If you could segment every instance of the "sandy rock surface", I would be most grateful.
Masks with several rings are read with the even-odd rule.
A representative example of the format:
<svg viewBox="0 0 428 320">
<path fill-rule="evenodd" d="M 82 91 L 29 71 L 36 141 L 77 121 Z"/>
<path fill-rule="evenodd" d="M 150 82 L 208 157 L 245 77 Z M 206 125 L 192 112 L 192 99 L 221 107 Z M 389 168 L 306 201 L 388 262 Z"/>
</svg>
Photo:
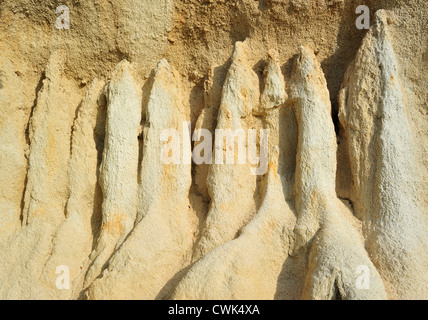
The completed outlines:
<svg viewBox="0 0 428 320">
<path fill-rule="evenodd" d="M 428 89 L 428 2 L 424 0 L 318 0 L 191 0 L 66 1 L 70 20 L 69 28 L 59 28 L 64 17 L 50 1 L 5 0 L 0 2 L 0 299 L 428 299 Z M 358 5 L 366 5 L 369 10 L 369 30 L 356 27 Z M 228 141 L 223 132 L 242 132 L 244 138 Z"/>
</svg>

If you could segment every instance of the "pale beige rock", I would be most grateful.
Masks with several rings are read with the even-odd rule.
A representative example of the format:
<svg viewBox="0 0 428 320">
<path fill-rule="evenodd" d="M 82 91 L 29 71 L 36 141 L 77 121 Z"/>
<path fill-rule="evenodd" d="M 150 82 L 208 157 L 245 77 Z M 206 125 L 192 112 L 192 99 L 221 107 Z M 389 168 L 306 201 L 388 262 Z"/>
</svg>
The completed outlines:
<svg viewBox="0 0 428 320">
<path fill-rule="evenodd" d="M 268 143 L 270 152 L 279 146 L 279 155 L 277 172 L 282 182 L 284 195 L 287 201 L 293 200 L 294 175 L 295 169 L 297 138 L 297 127 L 294 112 L 292 108 L 283 108 L 288 97 L 287 88 L 284 77 L 281 70 L 278 58 L 278 53 L 274 50 L 270 50 L 263 74 L 263 89 L 258 110 L 255 110 L 254 114 L 263 116 L 263 128 L 269 130 Z"/>
<path fill-rule="evenodd" d="M 166 60 L 162 60 L 156 68 L 149 100 L 146 112 L 146 117 L 143 161 L 141 171 L 141 205 L 139 211 L 139 217 L 134 228 L 125 241 L 117 250 L 109 261 L 108 267 L 102 272 L 101 277 L 97 279 L 91 284 L 86 292 L 86 297 L 92 299 L 151 299 L 160 298 L 170 290 L 174 276 L 189 264 L 196 225 L 195 217 L 192 217 L 188 197 L 191 181 L 191 166 L 186 164 L 164 164 L 160 162 L 161 157 L 160 138 L 158 134 L 164 129 L 175 129 L 181 131 L 182 122 L 185 118 L 179 111 L 179 107 L 182 102 L 180 78 Z M 184 135 L 180 139 L 187 139 Z"/>
<path fill-rule="evenodd" d="M 376 21 L 366 37 L 349 71 L 341 93 L 340 119 L 346 130 L 353 180 L 354 201 L 357 215 L 363 220 L 366 246 L 376 266 L 384 279 L 390 299 L 419 299 L 427 296 L 428 278 L 425 271 L 428 261 L 428 239 L 424 217 L 418 202 L 417 189 L 419 171 L 414 154 L 414 142 L 406 112 L 405 99 L 401 85 L 398 67 L 388 30 L 388 14 L 381 10 L 376 13 Z"/>
<path fill-rule="evenodd" d="M 300 248 L 309 246 L 310 250 L 308 262 L 308 270 L 302 295 L 302 299 L 333 299 L 337 293 L 343 299 L 385 299 L 386 295 L 382 281 L 377 271 L 370 260 L 356 231 L 346 218 L 346 208 L 335 196 L 336 166 L 336 139 L 332 120 L 330 115 L 331 109 L 326 82 L 320 65 L 312 51 L 306 47 L 301 47 L 300 52 L 293 67 L 289 96 L 293 104 L 299 128 L 299 138 L 297 152 L 295 186 L 295 203 L 298 219 L 295 228 L 294 253 Z M 356 274 L 359 266 L 365 266 L 370 272 L 370 290 L 365 290 L 358 287 Z M 313 238 L 313 243 L 309 244 Z"/>
<path fill-rule="evenodd" d="M 44 266 L 52 251 L 52 241 L 58 228 L 65 218 L 65 206 L 69 191 L 67 170 L 70 150 L 70 143 L 71 129 L 74 117 L 74 110 L 78 103 L 73 92 L 73 84 L 64 77 L 64 66 L 66 59 L 65 51 L 57 51 L 51 57 L 46 68 L 43 86 L 38 95 L 37 102 L 30 125 L 30 147 L 29 166 L 23 212 L 23 228 L 4 244 L 4 249 L 1 253 L 2 265 L 0 269 L 2 282 L 0 296 L 8 299 L 27 298 L 44 298 L 44 286 L 39 279 Z M 51 283 L 55 284 L 55 278 L 52 276 Z"/>
<path fill-rule="evenodd" d="M 193 265 L 174 291 L 172 299 L 256 299 L 274 299 L 277 290 L 279 278 L 284 262 L 288 257 L 288 251 L 290 247 L 290 238 L 295 221 L 295 216 L 284 198 L 281 181 L 276 172 L 277 166 L 277 158 L 269 165 L 270 169 L 264 181 L 263 202 L 258 212 L 252 221 L 245 227 L 237 238 L 222 245 L 213 250 Z M 274 159 L 278 157 L 278 152 L 275 153 Z"/>
<path fill-rule="evenodd" d="M 179 0 L 69 1 L 71 29 L 57 29 L 55 7 L 50 0 L 2 0 L 0 10 L 0 299 L 165 299 L 169 298 L 244 299 L 428 299 L 427 285 L 428 171 L 427 73 L 428 4 L 427 0 L 364 0 L 371 12 L 370 31 L 356 28 L 356 2 L 339 0 L 297 1 L 197 1 Z M 159 141 L 164 128 L 179 131 L 181 161 L 190 155 L 189 147 L 203 146 L 183 132 L 183 121 L 191 121 L 192 129 L 206 129 L 214 135 L 216 128 L 269 130 L 268 144 L 270 167 L 265 176 L 250 176 L 253 165 L 163 164 L 159 153 L 173 141 Z M 125 221 L 116 225 L 123 231 L 109 236 L 109 210 L 118 203 L 129 211 Z M 60 266 L 70 270 L 70 289 L 60 288 L 58 282 L 68 280 L 56 272 Z M 297 50 L 302 43 L 313 49 Z M 225 155 L 227 147 L 212 155 Z"/>
<path fill-rule="evenodd" d="M 105 140 L 102 163 L 100 170 L 100 184 L 103 195 L 101 231 L 94 250 L 91 254 L 92 263 L 86 276 L 85 282 L 88 286 L 101 272 L 104 265 L 115 251 L 122 243 L 127 235 L 133 228 L 137 212 L 138 186 L 138 179 L 137 174 L 138 170 L 139 148 L 138 136 L 141 118 L 141 104 L 130 69 L 130 64 L 125 59 L 117 67 L 108 86 L 107 95 L 107 110 Z"/>
<path fill-rule="evenodd" d="M 204 83 L 204 107 L 196 122 L 194 133 L 192 137 L 194 141 L 194 148 L 197 148 L 199 144 L 203 143 L 205 138 L 198 134 L 199 130 L 207 130 L 210 132 L 212 139 L 215 135 L 215 131 L 219 107 L 221 103 L 222 89 L 221 85 L 222 83 L 221 75 L 217 68 L 211 67 Z M 207 184 L 207 180 L 210 163 L 201 163 L 195 169 L 195 181 L 198 192 L 205 198 L 209 200 L 209 194 Z M 212 155 L 213 150 L 211 150 L 211 163 L 213 158 Z"/>
<path fill-rule="evenodd" d="M 25 132 L 27 124 L 23 94 L 22 82 L 15 73 L 15 69 L 11 62 L 6 58 L 2 57 L 0 60 L 0 173 L 0 241 L 5 237 L 12 234 L 18 230 L 21 224 L 21 204 L 25 185 L 27 166 L 27 160 L 25 156 L 27 149 L 27 144 L 25 136 Z"/>
<path fill-rule="evenodd" d="M 91 252 L 94 239 L 93 230 L 94 226 L 101 217 L 101 208 L 97 208 L 101 194 L 101 190 L 98 184 L 99 169 L 97 143 L 96 138 L 101 139 L 105 137 L 97 137 L 98 132 L 104 131 L 106 112 L 106 105 L 103 82 L 95 79 L 88 89 L 79 107 L 78 115 L 74 123 L 72 135 L 71 157 L 69 164 L 70 194 L 66 208 L 66 219 L 59 228 L 53 241 L 54 244 L 49 258 L 44 267 L 42 278 L 46 287 L 53 291 L 52 298 L 58 293 L 56 283 L 52 281 L 52 275 L 56 273 L 57 266 L 67 266 L 70 271 L 70 281 L 72 285 L 72 289 L 62 291 L 61 298 L 72 298 L 78 296 L 83 285 L 83 279 L 90 262 L 89 256 Z"/>
<path fill-rule="evenodd" d="M 187 127 L 185 115 L 180 110 L 183 103 L 182 95 L 183 91 L 178 73 L 163 59 L 157 65 L 146 110 L 146 114 L 143 132 L 143 157 L 140 169 L 139 204 L 136 225 L 153 210 L 157 210 L 164 206 L 167 199 L 173 203 L 177 200 L 179 204 L 188 190 L 190 182 L 189 174 L 191 150 L 190 145 L 190 128 Z M 168 141 L 162 143 L 161 138 L 163 130 L 177 130 L 180 135 L 180 141 L 169 141 L 179 145 L 176 155 L 180 165 L 165 163 L 168 155 L 162 152 L 167 149 Z M 185 140 L 189 146 L 187 150 Z M 183 131 L 186 130 L 185 136 Z"/>
<path fill-rule="evenodd" d="M 252 200 L 256 186 L 256 180 L 254 176 L 250 176 L 250 165 L 246 164 L 238 164 L 239 145 L 237 137 L 233 145 L 234 164 L 226 164 L 226 158 L 228 145 L 225 138 L 223 142 L 223 150 L 217 150 L 214 146 L 213 163 L 209 169 L 207 180 L 208 191 L 211 199 L 210 208 L 200 238 L 196 247 L 193 260 L 196 261 L 216 247 L 235 238 L 237 234 L 255 213 L 255 204 Z M 257 76 L 247 63 L 246 58 L 246 43 L 237 42 L 232 58 L 232 63 L 229 69 L 223 88 L 222 98 L 217 121 L 217 129 L 221 129 L 225 133 L 228 128 L 234 133 L 238 130 L 246 129 L 241 119 L 249 115 L 259 102 L 258 80 Z M 223 164 L 217 164 L 218 153 L 223 153 Z M 246 141 L 242 144 L 246 147 Z M 246 139 L 246 131 L 244 130 L 245 138 Z"/>
<path fill-rule="evenodd" d="M 348 209 L 343 205 L 337 202 L 336 206 L 328 207 L 326 204 L 326 209 L 335 214 L 330 214 L 317 234 L 311 245 L 308 261 L 308 268 L 301 299 L 322 300 L 382 300 L 387 299 L 387 297 L 382 279 L 365 250 L 358 234 L 348 220 L 353 219 L 346 216 Z"/>
<path fill-rule="evenodd" d="M 71 84 L 66 81 L 63 75 L 67 54 L 63 51 L 56 51 L 49 60 L 45 73 L 47 78 L 43 82 L 43 88 L 38 97 L 37 104 L 32 117 L 29 130 L 31 143 L 30 147 L 29 166 L 23 213 L 23 225 L 49 222 L 58 225 L 64 218 L 64 208 L 68 195 L 69 189 L 67 173 L 67 168 L 70 150 L 70 138 L 64 140 L 64 137 L 70 137 L 74 116 L 74 110 L 67 103 L 71 95 L 70 90 Z"/>
<path fill-rule="evenodd" d="M 296 162 L 295 183 L 294 189 L 296 210 L 299 214 L 296 229 L 296 247 L 306 244 L 315 234 L 327 213 L 322 208 L 323 204 L 318 202 L 316 197 L 324 197 L 328 199 L 335 199 L 336 145 L 333 123 L 331 119 L 331 106 L 325 78 L 320 65 L 312 51 L 306 47 L 301 47 L 300 52 L 293 67 L 293 74 L 290 81 L 289 100 L 293 103 L 299 132 Z"/>
<path fill-rule="evenodd" d="M 193 265 L 178 285 L 171 298 L 179 299 L 273 299 L 282 291 L 296 291 L 295 284 L 282 275 L 285 272 L 290 272 L 288 254 L 292 232 L 295 222 L 295 216 L 284 196 L 283 184 L 277 172 L 279 149 L 269 141 L 269 148 L 272 160 L 269 166 L 269 171 L 264 179 L 261 193 L 262 203 L 260 208 L 255 216 L 244 228 L 239 234 L 237 238 L 219 246 Z M 271 119 L 266 122 L 265 128 L 272 132 L 279 129 L 274 123 L 274 118 L 278 119 L 278 113 L 273 109 L 282 106 L 286 99 L 285 82 L 273 52 L 269 57 L 264 75 L 264 88 L 261 96 L 262 114 Z"/>
<path fill-rule="evenodd" d="M 278 55 L 275 51 L 269 52 L 269 56 L 266 67 L 264 71 L 263 90 L 260 100 L 261 100 L 260 107 L 262 113 L 267 111 L 271 111 L 272 109 L 283 105 L 287 98 L 286 87 L 284 77 L 279 66 Z"/>
</svg>

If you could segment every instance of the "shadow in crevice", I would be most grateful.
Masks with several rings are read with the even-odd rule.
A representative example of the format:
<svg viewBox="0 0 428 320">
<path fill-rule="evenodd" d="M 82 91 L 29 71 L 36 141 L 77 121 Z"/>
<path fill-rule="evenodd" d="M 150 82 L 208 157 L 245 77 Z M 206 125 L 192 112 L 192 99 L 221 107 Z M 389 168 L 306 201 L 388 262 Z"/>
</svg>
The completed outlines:
<svg viewBox="0 0 428 320">
<path fill-rule="evenodd" d="M 270 9 L 274 6 L 273 5 L 271 0 L 259 0 L 258 10 L 259 9 L 261 11 L 265 11 Z"/>
<path fill-rule="evenodd" d="M 4 74 L 0 69 L 0 89 L 4 88 L 3 87 L 2 76 L 3 78 Z"/>
<path fill-rule="evenodd" d="M 93 136 L 97 151 L 97 181 L 94 192 L 94 202 L 93 213 L 91 219 L 91 225 L 93 237 L 92 250 L 95 250 L 96 241 L 99 235 L 101 229 L 102 219 L 102 208 L 103 196 L 100 184 L 99 183 L 100 172 L 104 147 L 105 137 L 105 129 L 107 113 L 107 99 L 106 95 L 107 85 L 105 85 L 97 101 L 98 106 L 97 111 L 96 122 Z"/>
<path fill-rule="evenodd" d="M 46 77 L 44 72 L 43 72 L 35 89 L 35 97 L 33 101 L 33 103 L 30 110 L 30 114 L 28 119 L 25 131 L 25 138 L 28 149 L 31 146 L 30 131 L 31 122 L 33 117 L 34 111 L 37 105 L 38 97 L 39 92 L 42 90 L 43 86 L 43 82 Z M 20 218 L 21 224 L 22 226 L 24 223 L 24 215 L 25 201 L 25 197 L 27 192 L 28 176 L 28 158 L 27 161 L 27 173 L 25 178 L 23 194 L 22 194 L 20 210 L 21 210 Z"/>
<path fill-rule="evenodd" d="M 259 88 L 260 96 L 263 92 L 264 86 L 264 81 L 265 77 L 264 74 L 267 64 L 267 59 L 260 59 L 254 66 L 252 69 L 256 74 L 258 76 L 259 82 Z"/>
<path fill-rule="evenodd" d="M 343 294 L 341 289 L 339 285 L 339 279 L 336 278 L 334 282 L 334 287 L 332 300 L 344 300 L 343 298 L 344 294 Z"/>
<path fill-rule="evenodd" d="M 289 98 L 278 112 L 278 145 L 279 149 L 278 162 L 278 174 L 280 175 L 286 201 L 293 199 L 294 191 L 294 177 L 296 166 L 296 160 L 298 137 L 298 125 L 294 110 L 294 103 Z M 286 79 L 290 79 L 293 64 L 298 55 L 296 54 L 285 63 L 281 68 L 282 73 L 284 74 Z M 287 87 L 290 85 L 287 82 Z"/>
<path fill-rule="evenodd" d="M 291 257 L 292 256 L 287 257 L 283 264 L 282 269 L 278 277 L 277 283 L 277 287 L 274 298 L 276 300 L 299 300 L 302 294 L 303 287 L 304 281 L 306 275 L 307 263 L 307 255 L 305 250 L 299 250 L 295 256 Z"/>
<path fill-rule="evenodd" d="M 337 47 L 333 54 L 321 62 L 321 66 L 325 76 L 332 106 L 332 115 L 337 133 L 338 94 L 344 78 L 345 73 L 348 67 L 354 59 L 357 52 L 361 45 L 362 41 L 368 30 L 360 30 L 356 28 L 355 22 L 358 16 L 355 11 L 361 1 L 345 1 L 338 32 L 336 39 Z M 369 4 L 371 16 L 374 16 L 374 11 Z"/>
<path fill-rule="evenodd" d="M 156 70 L 154 68 L 150 74 L 147 81 L 144 84 L 142 88 L 142 116 L 140 124 L 142 129 L 138 137 L 139 145 L 139 155 L 138 162 L 137 177 L 138 185 L 141 185 L 142 181 L 141 182 L 141 177 L 142 163 L 144 155 L 144 130 L 145 126 L 150 127 L 150 123 L 147 120 L 147 110 L 151 93 L 153 87 L 156 74 Z"/>
<path fill-rule="evenodd" d="M 337 151 L 337 162 L 336 191 L 340 197 L 347 198 L 349 197 L 351 181 L 350 165 L 348 153 L 343 129 L 340 123 L 338 114 L 339 112 L 339 101 L 338 96 L 344 80 L 346 71 L 352 63 L 357 53 L 368 30 L 361 30 L 357 29 L 355 22 L 358 16 L 354 11 L 360 4 L 367 5 L 370 10 L 370 20 L 372 23 L 375 12 L 374 4 L 369 1 L 365 3 L 361 0 L 352 1 L 344 2 L 344 6 L 338 32 L 336 39 L 337 45 L 337 49 L 327 58 L 321 62 L 321 66 L 326 78 L 328 90 L 330 95 L 331 109 L 331 115 L 337 139 L 338 148 Z"/>
<path fill-rule="evenodd" d="M 217 122 L 218 114 L 221 102 L 223 87 L 226 77 L 228 71 L 232 62 L 231 58 L 228 58 L 224 64 L 213 68 L 211 73 L 212 74 L 206 77 L 203 102 L 204 106 L 198 116 L 198 120 L 202 115 L 204 116 L 202 121 L 199 125 L 201 129 L 205 129 L 211 132 L 213 143 L 215 140 L 215 130 L 217 126 Z M 191 192 L 196 192 L 196 195 L 201 197 L 204 205 L 203 209 L 198 210 L 196 201 L 190 197 L 191 204 L 194 210 L 197 211 L 199 222 L 195 243 L 193 247 L 193 254 L 200 239 L 202 231 L 205 227 L 205 224 L 211 200 L 208 194 L 207 185 L 207 180 L 210 164 L 205 164 L 197 165 L 192 161 L 192 181 Z M 194 147 L 194 142 L 191 146 Z M 212 146 L 214 149 L 214 144 Z"/>
<path fill-rule="evenodd" d="M 192 264 L 182 269 L 175 274 L 164 286 L 160 291 L 156 297 L 155 300 L 166 300 L 170 299 L 171 295 L 172 295 L 174 290 L 190 269 L 193 267 L 194 263 L 192 263 Z"/>
</svg>

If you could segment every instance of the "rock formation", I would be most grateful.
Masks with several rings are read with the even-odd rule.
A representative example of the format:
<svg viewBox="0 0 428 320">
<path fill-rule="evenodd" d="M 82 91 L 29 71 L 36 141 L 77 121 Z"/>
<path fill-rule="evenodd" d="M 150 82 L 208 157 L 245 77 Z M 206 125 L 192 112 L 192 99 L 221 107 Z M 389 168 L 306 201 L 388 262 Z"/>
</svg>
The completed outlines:
<svg viewBox="0 0 428 320">
<path fill-rule="evenodd" d="M 102 271 L 101 276 L 91 283 L 85 293 L 85 297 L 92 299 L 155 299 L 165 287 L 168 288 L 168 282 L 190 262 L 194 228 L 194 223 L 191 214 L 188 197 L 191 180 L 191 164 L 165 164 L 161 163 L 160 133 L 164 129 L 179 128 L 185 118 L 179 113 L 178 109 L 181 102 L 180 80 L 175 70 L 170 66 L 166 60 L 161 60 L 156 68 L 146 111 L 146 118 L 144 126 L 144 140 L 143 157 L 141 171 L 139 208 L 133 229 L 109 260 L 107 268 Z M 131 288 L 125 290 L 122 285 L 133 283 Z"/>
<path fill-rule="evenodd" d="M 204 228 L 195 250 L 194 260 L 197 260 L 216 247 L 234 238 L 239 230 L 250 220 L 254 213 L 255 205 L 251 200 L 254 196 L 256 185 L 255 177 L 250 176 L 250 171 L 248 163 L 240 163 L 239 156 L 243 154 L 239 147 L 247 146 L 247 142 L 239 141 L 241 136 L 223 137 L 216 135 L 213 156 L 213 163 L 210 167 L 207 179 L 207 186 L 211 201 Z M 245 122 L 241 120 L 250 114 L 259 100 L 258 79 L 246 60 L 245 44 L 238 42 L 235 47 L 232 60 L 223 88 L 222 97 L 216 127 L 224 132 L 230 131 L 233 135 L 237 132 L 243 132 L 246 140 Z M 232 144 L 233 160 L 234 164 L 230 164 L 227 159 L 230 146 Z"/>
<path fill-rule="evenodd" d="M 69 5 L 70 29 L 56 28 L 57 13 L 48 0 L 35 2 L 4 0 L 0 4 L 0 299 L 279 299 L 353 300 L 364 299 L 428 299 L 428 198 L 425 190 L 428 185 L 427 107 L 428 55 L 426 48 L 428 8 L 426 0 L 402 1 L 366 0 L 371 15 L 369 31 L 356 28 L 356 3 L 347 0 L 327 1 L 203 1 L 165 0 L 105 2 L 78 2 Z"/>
<path fill-rule="evenodd" d="M 0 171 L 2 177 L 0 181 L 0 209 L 2 213 L 1 218 L 0 239 L 6 238 L 7 236 L 12 235 L 16 232 L 20 225 L 22 195 L 24 191 L 25 185 L 27 167 L 26 152 L 28 151 L 25 137 L 26 125 L 27 121 L 24 109 L 23 90 L 21 81 L 15 73 L 13 64 L 6 58 L 2 58 L 0 62 L 0 73 L 1 77 L 0 94 L 0 159 Z"/>
<path fill-rule="evenodd" d="M 137 215 L 138 181 L 137 174 L 138 170 L 139 148 L 138 136 L 141 119 L 141 105 L 133 79 L 130 73 L 128 61 L 122 61 L 115 70 L 107 90 L 107 105 L 106 125 L 104 149 L 100 171 L 100 185 L 103 193 L 102 214 L 102 225 L 95 249 L 90 256 L 93 261 L 86 277 L 86 282 L 90 282 L 101 272 L 104 265 L 109 259 L 113 253 L 122 243 L 132 228 Z"/>
<path fill-rule="evenodd" d="M 295 205 L 298 217 L 295 229 L 295 250 L 306 245 L 313 239 L 313 243 L 309 245 L 310 249 L 307 274 L 302 298 L 321 299 L 330 299 L 339 295 L 342 299 L 382 299 L 386 298 L 381 278 L 370 260 L 356 231 L 346 217 L 347 209 L 335 195 L 336 149 L 336 140 L 333 123 L 330 113 L 331 109 L 328 90 L 321 68 L 313 52 L 305 47 L 301 47 L 299 55 L 296 60 L 291 80 L 289 97 L 294 106 L 299 130 L 296 165 L 295 190 Z M 366 266 L 370 273 L 370 290 L 362 290 L 356 286 L 356 272 L 359 266 Z"/>
<path fill-rule="evenodd" d="M 376 21 L 358 52 L 354 63 L 348 72 L 344 87 L 341 92 L 341 101 L 340 118 L 346 130 L 351 166 L 356 214 L 362 220 L 367 249 L 383 278 L 389 294 L 392 298 L 400 298 L 413 299 L 424 295 L 428 282 L 425 270 L 428 263 L 427 249 L 428 239 L 424 217 L 418 199 L 415 179 L 418 175 L 414 151 L 414 142 L 407 116 L 405 99 L 403 93 L 398 66 L 389 36 L 387 15 L 382 9 L 376 13 Z"/>
</svg>

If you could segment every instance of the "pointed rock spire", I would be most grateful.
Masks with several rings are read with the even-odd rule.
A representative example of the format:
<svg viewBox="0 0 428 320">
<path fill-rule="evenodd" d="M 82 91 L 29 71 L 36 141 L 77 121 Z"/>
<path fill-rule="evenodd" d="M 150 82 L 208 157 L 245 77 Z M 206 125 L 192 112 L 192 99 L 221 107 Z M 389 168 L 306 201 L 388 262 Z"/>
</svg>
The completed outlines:
<svg viewBox="0 0 428 320">
<path fill-rule="evenodd" d="M 191 164 L 166 164 L 161 161 L 160 134 L 167 129 L 176 129 L 180 131 L 185 118 L 182 114 L 181 81 L 179 75 L 166 60 L 162 60 L 156 67 L 146 113 L 146 120 L 144 132 L 144 148 L 141 172 L 141 183 L 139 215 L 136 225 L 125 241 L 109 260 L 107 268 L 102 272 L 102 276 L 92 282 L 85 294 L 89 299 L 150 299 L 161 298 L 168 293 L 176 283 L 172 281 L 183 268 L 190 264 L 192 247 L 197 226 L 197 219 L 191 208 L 188 200 L 191 183 Z M 123 283 L 134 284 L 123 291 Z M 190 139 L 188 136 L 181 139 Z"/>
<path fill-rule="evenodd" d="M 52 281 L 52 274 L 55 274 L 57 266 L 66 265 L 70 270 L 70 290 L 61 290 L 61 299 L 70 299 L 78 295 L 83 285 L 84 275 L 89 265 L 89 257 L 94 239 L 93 230 L 94 221 L 101 219 L 101 190 L 98 184 L 98 175 L 99 167 L 98 163 L 99 153 L 94 137 L 100 139 L 104 137 L 96 137 L 104 130 L 106 111 L 104 91 L 104 82 L 95 79 L 87 90 L 78 110 L 78 115 L 74 123 L 72 137 L 72 151 L 69 165 L 70 193 L 66 208 L 66 220 L 59 228 L 53 241 L 53 247 L 49 258 L 44 267 L 42 278 L 45 288 L 50 290 L 46 296 L 53 299 L 58 293 L 58 289 Z"/>
<path fill-rule="evenodd" d="M 200 299 L 204 300 L 217 299 L 274 299 L 279 287 L 288 286 L 284 283 L 278 284 L 278 280 L 281 276 L 290 246 L 289 240 L 296 218 L 285 200 L 280 179 L 276 172 L 278 164 L 278 151 L 276 150 L 269 165 L 269 170 L 264 179 L 264 188 L 262 205 L 255 216 L 242 231 L 236 239 L 227 242 L 214 249 L 193 265 L 177 286 L 171 298 L 179 300 L 184 300 Z M 260 266 L 254 269 L 254 265 Z"/>
<path fill-rule="evenodd" d="M 265 112 L 271 110 L 284 104 L 288 96 L 287 95 L 285 81 L 279 65 L 277 54 L 276 52 L 272 50 L 269 53 L 267 64 L 264 73 L 264 78 L 263 91 L 261 97 L 261 101 L 260 105 L 261 109 Z"/>
<path fill-rule="evenodd" d="M 11 62 L 5 57 L 0 57 L 0 173 L 0 213 L 0 240 L 8 235 L 12 234 L 18 230 L 21 224 L 20 220 L 22 195 L 24 192 L 27 169 L 27 161 L 25 154 L 28 147 L 26 142 L 25 133 L 27 121 L 27 117 L 24 108 L 23 90 L 21 81 L 15 72 L 15 69 Z"/>
<path fill-rule="evenodd" d="M 418 176 L 417 162 L 414 157 L 414 145 L 412 135 L 407 117 L 400 77 L 399 67 L 392 45 L 391 37 L 388 30 L 388 18 L 386 10 L 378 10 L 376 14 L 375 23 L 365 38 L 353 64 L 349 67 L 340 96 L 340 120 L 346 132 L 353 180 L 354 201 L 357 215 L 363 220 L 363 228 L 366 240 L 366 245 L 374 262 L 385 281 L 391 299 L 416 299 L 427 296 L 428 275 L 423 271 L 428 263 L 428 251 L 419 249 L 428 246 L 428 239 L 420 206 L 416 195 Z"/>
<path fill-rule="evenodd" d="M 293 103 L 298 125 L 298 140 L 295 177 L 295 205 L 299 216 L 296 228 L 297 234 L 302 237 L 296 244 L 302 241 L 301 245 L 309 240 L 316 232 L 322 219 L 323 210 L 319 207 L 318 196 L 336 198 L 335 191 L 336 157 L 336 140 L 333 122 L 331 116 L 331 106 L 325 78 L 320 65 L 311 49 L 301 46 L 299 55 L 293 67 L 293 72 L 290 82 L 289 97 Z"/>
<path fill-rule="evenodd" d="M 183 112 L 183 106 L 181 80 L 178 72 L 171 67 L 165 58 L 158 63 L 155 72 L 146 110 L 146 120 L 143 132 L 143 157 L 140 169 L 140 179 L 141 183 L 140 190 L 139 208 L 136 223 L 140 222 L 150 211 L 160 207 L 166 198 L 175 203 L 174 197 L 178 197 L 177 202 L 181 204 L 186 197 L 191 180 L 189 173 L 190 163 L 185 163 L 185 157 L 191 157 L 190 142 L 190 128 L 187 127 L 186 118 Z M 178 162 L 167 164 L 162 158 L 166 142 L 161 141 L 162 135 L 174 130 L 179 134 L 180 141 L 169 141 L 174 145 Z"/>
<path fill-rule="evenodd" d="M 70 106 L 74 97 L 70 97 L 71 84 L 64 78 L 64 68 L 67 54 L 63 51 L 57 51 L 52 54 L 47 65 L 43 82 L 43 87 L 38 95 L 37 102 L 30 125 L 30 151 L 28 176 L 23 214 L 23 223 L 26 224 L 50 221 L 52 226 L 57 225 L 64 219 L 64 208 L 68 193 L 68 179 L 67 172 L 70 149 L 70 143 L 71 129 L 74 117 L 74 104 Z"/>
<path fill-rule="evenodd" d="M 86 277 L 87 285 L 100 274 L 102 268 L 114 251 L 123 241 L 134 225 L 137 211 L 138 187 L 138 172 L 139 144 L 138 139 L 141 117 L 141 104 L 130 69 L 130 63 L 124 60 L 117 65 L 108 86 L 107 99 L 108 106 L 107 110 L 106 127 L 104 148 L 100 173 L 100 183 L 103 195 L 102 212 L 102 228 L 95 249 L 91 255 L 93 261 Z"/>
<path fill-rule="evenodd" d="M 298 219 L 295 227 L 294 248 L 294 253 L 300 248 L 309 246 L 309 258 L 306 277 L 302 293 L 302 299 L 333 299 L 335 295 L 340 295 L 344 299 L 382 299 L 386 297 L 382 280 L 368 257 L 357 231 L 354 229 L 349 210 L 337 198 L 335 191 L 336 171 L 336 139 L 333 122 L 331 116 L 331 106 L 325 78 L 320 65 L 311 49 L 302 46 L 293 68 L 289 95 L 295 110 L 299 133 L 298 140 L 295 180 L 295 200 Z M 371 285 L 371 291 L 358 290 L 355 284 L 355 272 L 360 265 L 364 265 L 370 275 Z"/>
<path fill-rule="evenodd" d="M 258 78 L 246 60 L 246 43 L 237 42 L 232 57 L 232 61 L 223 88 L 223 94 L 217 121 L 217 131 L 214 154 L 215 163 L 210 166 L 207 181 L 208 190 L 211 200 L 210 208 L 206 219 L 205 226 L 195 250 L 194 261 L 198 260 L 214 248 L 234 238 L 239 230 L 248 223 L 255 212 L 255 203 L 248 200 L 253 198 L 256 186 L 255 176 L 250 176 L 250 166 L 246 164 L 238 164 L 238 154 L 242 146 L 246 148 L 246 141 L 236 143 L 232 140 L 235 164 L 219 164 L 217 160 L 227 155 L 227 146 L 222 148 L 219 142 L 224 139 L 217 134 L 221 132 L 226 134 L 229 128 L 232 132 L 232 138 L 237 129 L 246 139 L 245 123 L 242 119 L 246 117 L 255 107 L 259 102 L 260 95 Z"/>
</svg>

